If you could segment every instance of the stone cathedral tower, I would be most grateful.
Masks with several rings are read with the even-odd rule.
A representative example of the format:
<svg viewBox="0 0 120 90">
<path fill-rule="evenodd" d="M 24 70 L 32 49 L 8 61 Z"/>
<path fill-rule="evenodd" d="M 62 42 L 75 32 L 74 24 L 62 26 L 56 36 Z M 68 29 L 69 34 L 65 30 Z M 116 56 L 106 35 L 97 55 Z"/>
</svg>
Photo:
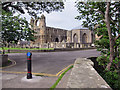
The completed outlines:
<svg viewBox="0 0 120 90">
<path fill-rule="evenodd" d="M 40 43 L 43 44 L 41 43 L 46 43 L 47 42 L 46 33 L 46 20 L 44 15 L 43 14 L 39 20 L 39 24 L 40 32 Z"/>
<path fill-rule="evenodd" d="M 46 43 L 47 40 L 46 35 L 46 20 L 44 15 L 42 15 L 39 19 L 35 19 L 31 18 L 30 25 L 31 23 L 31 28 L 35 30 L 35 32 L 37 32 L 35 35 L 35 36 L 37 39 L 35 41 L 36 45 L 37 43 L 39 47 L 40 44 Z M 33 43 L 34 45 L 34 42 Z"/>
</svg>

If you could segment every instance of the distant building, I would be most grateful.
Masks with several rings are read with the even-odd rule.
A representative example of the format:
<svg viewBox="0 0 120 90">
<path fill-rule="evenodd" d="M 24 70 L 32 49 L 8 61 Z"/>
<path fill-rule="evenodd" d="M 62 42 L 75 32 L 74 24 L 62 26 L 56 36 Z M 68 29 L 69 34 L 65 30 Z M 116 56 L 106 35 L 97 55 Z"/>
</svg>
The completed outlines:
<svg viewBox="0 0 120 90">
<path fill-rule="evenodd" d="M 46 26 L 46 19 L 44 15 L 42 15 L 39 19 L 35 19 L 31 18 L 30 25 L 31 23 L 31 28 L 35 30 L 37 33 L 35 35 L 36 39 L 33 43 L 32 41 L 30 45 L 32 47 L 46 47 L 61 48 L 71 47 L 72 48 L 79 48 L 85 46 L 90 47 L 90 46 L 93 42 L 94 41 L 94 37 L 95 37 L 93 32 L 87 28 L 80 26 L 75 28 L 71 30 L 67 30 L 58 28 L 50 27 Z M 39 26 L 38 24 L 39 22 Z"/>
</svg>

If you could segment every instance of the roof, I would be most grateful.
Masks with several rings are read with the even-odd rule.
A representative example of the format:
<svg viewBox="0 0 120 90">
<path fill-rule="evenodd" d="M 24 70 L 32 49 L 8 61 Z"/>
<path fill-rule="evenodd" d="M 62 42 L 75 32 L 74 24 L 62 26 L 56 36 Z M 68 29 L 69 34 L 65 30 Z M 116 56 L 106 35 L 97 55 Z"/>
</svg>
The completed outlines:
<svg viewBox="0 0 120 90">
<path fill-rule="evenodd" d="M 72 29 L 72 30 L 79 29 L 89 29 L 87 27 L 83 27 L 81 24 L 80 26 L 78 26 Z"/>
</svg>

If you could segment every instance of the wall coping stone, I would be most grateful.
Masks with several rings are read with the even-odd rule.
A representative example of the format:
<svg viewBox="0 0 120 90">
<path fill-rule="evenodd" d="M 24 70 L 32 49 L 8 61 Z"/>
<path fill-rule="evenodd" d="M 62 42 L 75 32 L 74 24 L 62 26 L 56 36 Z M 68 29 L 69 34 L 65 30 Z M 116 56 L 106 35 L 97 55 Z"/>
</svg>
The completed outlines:
<svg viewBox="0 0 120 90">
<path fill-rule="evenodd" d="M 93 69 L 94 64 L 90 59 L 82 58 L 77 58 L 74 64 L 74 67 L 73 67 L 69 78 L 67 84 L 66 88 L 105 88 L 111 90 L 112 90 L 111 88 L 105 81 L 97 72 L 94 68 Z"/>
</svg>

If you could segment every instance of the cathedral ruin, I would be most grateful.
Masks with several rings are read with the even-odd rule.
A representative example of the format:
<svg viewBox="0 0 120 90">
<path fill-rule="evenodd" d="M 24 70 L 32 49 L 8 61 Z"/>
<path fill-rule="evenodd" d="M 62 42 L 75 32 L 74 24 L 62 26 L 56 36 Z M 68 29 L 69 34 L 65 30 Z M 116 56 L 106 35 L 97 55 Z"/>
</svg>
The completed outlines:
<svg viewBox="0 0 120 90">
<path fill-rule="evenodd" d="M 30 43 L 31 48 L 32 47 L 47 48 L 76 48 L 91 47 L 92 42 L 93 44 L 94 38 L 94 33 L 90 30 L 87 28 L 83 27 L 79 27 L 71 30 L 67 30 L 58 28 L 50 27 L 46 26 L 46 19 L 44 15 L 42 15 L 39 19 L 35 19 L 31 18 L 30 25 L 31 23 L 31 28 L 37 32 L 35 35 L 36 39 L 35 41 Z M 39 25 L 37 24 L 38 22 L 39 24 Z"/>
</svg>

